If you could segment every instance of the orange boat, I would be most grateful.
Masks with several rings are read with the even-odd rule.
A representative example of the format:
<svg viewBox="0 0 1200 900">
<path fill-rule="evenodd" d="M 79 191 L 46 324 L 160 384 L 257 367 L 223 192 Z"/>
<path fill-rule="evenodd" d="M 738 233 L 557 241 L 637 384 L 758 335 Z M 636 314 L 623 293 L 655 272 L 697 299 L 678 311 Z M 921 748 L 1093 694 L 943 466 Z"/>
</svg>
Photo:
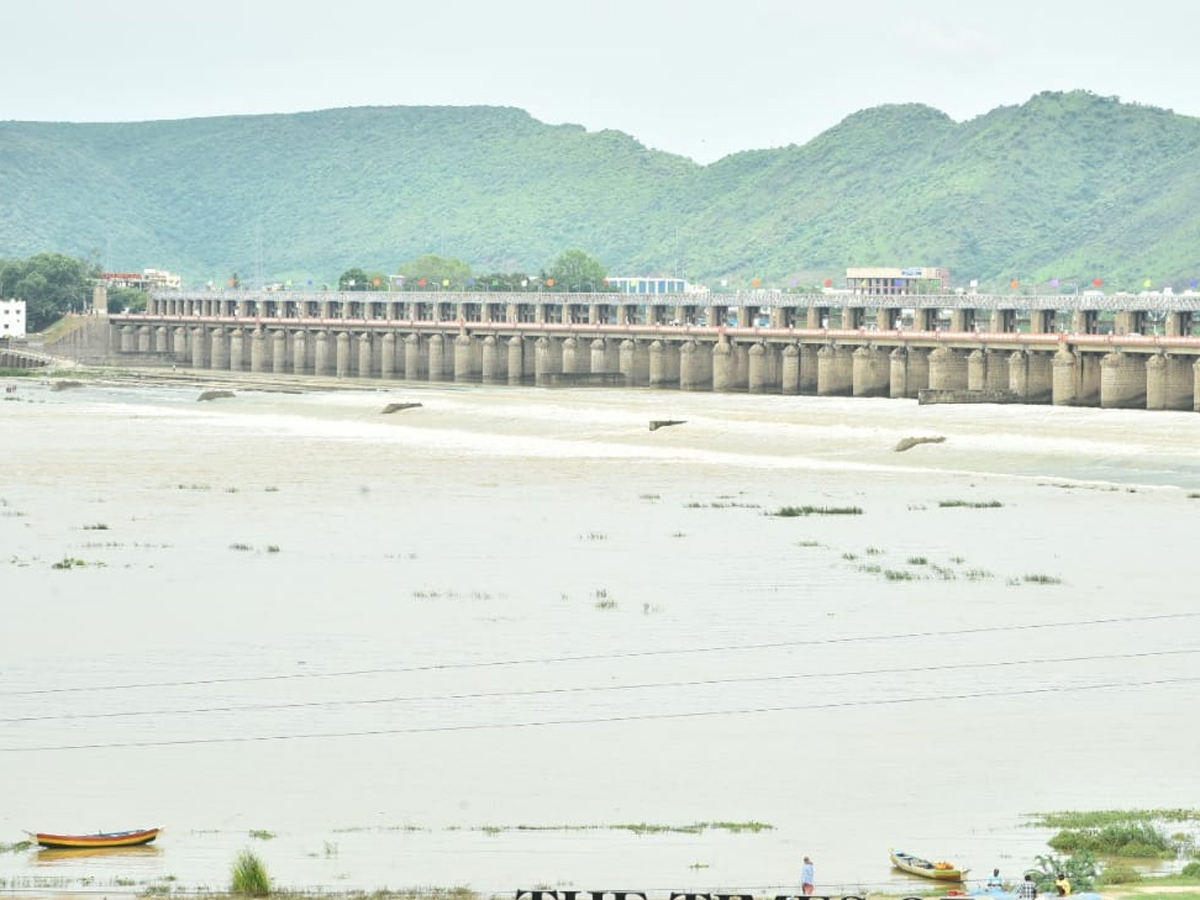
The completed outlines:
<svg viewBox="0 0 1200 900">
<path fill-rule="evenodd" d="M 39 846 L 46 848 L 63 849 L 87 849 L 132 847 L 144 845 L 154 841 L 160 832 L 160 827 L 142 830 L 100 833 L 89 835 L 68 835 L 44 833 L 37 833 L 33 835 Z"/>
</svg>

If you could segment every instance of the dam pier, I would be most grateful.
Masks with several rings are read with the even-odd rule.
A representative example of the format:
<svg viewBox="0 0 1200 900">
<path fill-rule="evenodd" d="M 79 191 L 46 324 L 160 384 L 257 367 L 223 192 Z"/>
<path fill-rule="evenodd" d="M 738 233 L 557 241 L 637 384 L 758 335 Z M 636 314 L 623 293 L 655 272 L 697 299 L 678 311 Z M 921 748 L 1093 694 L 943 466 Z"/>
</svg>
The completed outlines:
<svg viewBox="0 0 1200 900">
<path fill-rule="evenodd" d="M 949 400 L 1200 411 L 1200 336 L 1195 335 L 1200 295 L 1008 296 L 942 294 L 917 296 L 775 293 L 670 295 L 408 292 L 155 291 L 145 312 L 90 316 L 88 325 L 55 344 L 54 353 L 122 365 L 179 365 L 204 370 L 429 382 L 640 387 L 701 391 L 905 398 L 933 397 Z"/>
</svg>

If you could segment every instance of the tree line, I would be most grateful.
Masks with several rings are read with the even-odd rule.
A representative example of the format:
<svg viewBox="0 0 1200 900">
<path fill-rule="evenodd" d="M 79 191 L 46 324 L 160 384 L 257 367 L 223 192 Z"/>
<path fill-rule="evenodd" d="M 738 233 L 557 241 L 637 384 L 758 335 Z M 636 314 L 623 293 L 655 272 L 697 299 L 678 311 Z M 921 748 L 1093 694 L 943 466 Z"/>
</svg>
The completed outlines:
<svg viewBox="0 0 1200 900">
<path fill-rule="evenodd" d="M 543 288 L 561 292 L 599 292 L 609 290 L 605 268 L 598 260 L 582 250 L 569 250 L 560 254 L 549 267 L 536 273 L 495 271 L 476 274 L 470 265 L 459 259 L 427 254 L 400 266 L 394 275 L 368 271 L 360 267 L 348 268 L 338 279 L 338 289 L 346 291 L 402 290 L 407 291 L 435 291 L 439 290 L 504 292 L 537 291 Z"/>
<path fill-rule="evenodd" d="M 34 332 L 43 330 L 67 313 L 83 311 L 90 303 L 94 284 L 100 278 L 101 270 L 98 264 L 58 253 L 41 253 L 25 259 L 0 260 L 0 298 L 25 300 L 27 328 Z M 137 311 L 144 309 L 148 298 L 145 292 L 133 288 L 113 287 L 108 290 L 110 308 Z"/>
</svg>

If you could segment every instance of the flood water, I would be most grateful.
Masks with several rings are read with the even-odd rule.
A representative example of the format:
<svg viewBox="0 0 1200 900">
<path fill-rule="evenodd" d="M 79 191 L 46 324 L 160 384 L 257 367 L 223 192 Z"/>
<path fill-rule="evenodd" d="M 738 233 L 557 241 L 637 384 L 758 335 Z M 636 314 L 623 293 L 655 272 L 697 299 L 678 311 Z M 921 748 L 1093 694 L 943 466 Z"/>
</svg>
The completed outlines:
<svg viewBox="0 0 1200 900">
<path fill-rule="evenodd" d="M 1195 806 L 1200 619 L 1194 574 L 1200 516 L 1200 415 L 1016 406 L 919 406 L 909 401 L 716 395 L 648 391 L 427 387 L 291 394 L 250 391 L 200 404 L 196 387 L 94 385 L 63 392 L 24 378 L 0 418 L 0 845 L 23 840 L 23 830 L 79 833 L 165 826 L 151 849 L 113 854 L 0 853 L 0 887 L 22 892 L 225 888 L 237 851 L 252 847 L 281 887 L 338 891 L 462 886 L 501 896 L 520 888 L 793 891 L 804 854 L 814 857 L 819 891 L 924 889 L 889 867 L 888 847 L 1015 875 L 1046 849 L 1047 831 L 1026 827 L 1028 814 L 1048 810 Z M 768 515 L 786 506 L 861 509 L 861 514 Z M 946 438 L 895 453 L 905 436 Z M 421 407 L 381 416 L 392 401 L 421 402 Z M 651 419 L 686 420 L 651 433 Z"/>
</svg>

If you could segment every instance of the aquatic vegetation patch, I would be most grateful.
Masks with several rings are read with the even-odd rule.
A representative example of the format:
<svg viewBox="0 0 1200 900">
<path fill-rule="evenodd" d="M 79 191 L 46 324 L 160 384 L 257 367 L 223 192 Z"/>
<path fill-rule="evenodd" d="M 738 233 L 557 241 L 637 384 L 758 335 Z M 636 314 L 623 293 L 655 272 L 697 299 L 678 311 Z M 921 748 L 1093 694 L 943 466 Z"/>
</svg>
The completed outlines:
<svg viewBox="0 0 1200 900">
<path fill-rule="evenodd" d="M 1021 581 L 1025 583 L 1045 585 L 1057 585 L 1062 583 L 1062 579 L 1055 576 L 1037 573 L 1026 574 L 1021 577 Z"/>
<path fill-rule="evenodd" d="M 909 565 L 920 566 L 924 566 L 928 564 L 928 559 L 923 556 L 911 556 L 906 560 Z"/>
<path fill-rule="evenodd" d="M 64 556 L 62 559 L 51 564 L 51 568 L 57 570 L 68 570 L 78 568 L 94 567 L 101 568 L 106 567 L 106 563 L 102 561 L 98 561 L 90 563 L 82 559 L 74 557 Z"/>
<path fill-rule="evenodd" d="M 105 523 L 96 523 L 94 524 L 81 526 L 84 531 L 100 531 L 109 530 L 109 526 Z"/>
<path fill-rule="evenodd" d="M 1048 840 L 1048 845 L 1059 852 L 1075 854 L 1082 850 L 1105 856 L 1147 859 L 1153 858 L 1172 859 L 1177 856 L 1177 845 L 1162 829 L 1151 822 L 1112 822 L 1096 828 L 1063 829 Z"/>
<path fill-rule="evenodd" d="M 960 508 L 981 509 L 1002 508 L 1004 504 L 999 501 L 994 500 L 984 501 L 971 501 L 960 499 L 938 500 L 938 508 Z"/>
<path fill-rule="evenodd" d="M 249 831 L 249 836 L 254 839 L 266 841 L 274 839 L 276 835 L 270 831 L 258 829 L 253 829 Z"/>
<path fill-rule="evenodd" d="M 517 825 L 513 826 L 497 825 L 489 825 L 479 826 L 474 829 L 489 834 L 496 834 L 512 831 L 518 832 L 583 831 L 603 830 L 626 831 L 640 835 L 674 833 L 689 834 L 700 834 L 707 830 L 722 830 L 734 833 L 753 833 L 774 830 L 774 825 L 755 821 L 743 822 L 713 821 L 711 822 L 699 822 L 685 825 L 675 825 L 644 823 L 594 824 Z"/>
<path fill-rule="evenodd" d="M 802 517 L 814 515 L 859 515 L 863 514 L 862 508 L 855 506 L 836 507 L 826 506 L 802 505 L 804 506 L 784 506 L 779 508 L 773 513 L 769 512 L 765 515 L 776 517 Z"/>
<path fill-rule="evenodd" d="M 32 842 L 27 840 L 13 843 L 0 843 L 0 854 L 7 853 L 18 853 L 27 850 L 32 846 Z"/>
</svg>

